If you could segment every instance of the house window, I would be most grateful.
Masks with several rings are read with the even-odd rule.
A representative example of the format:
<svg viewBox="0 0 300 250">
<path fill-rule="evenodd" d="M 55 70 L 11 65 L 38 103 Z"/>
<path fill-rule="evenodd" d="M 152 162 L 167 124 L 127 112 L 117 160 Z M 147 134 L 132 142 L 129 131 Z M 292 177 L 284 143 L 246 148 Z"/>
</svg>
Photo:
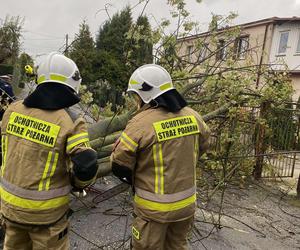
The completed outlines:
<svg viewBox="0 0 300 250">
<path fill-rule="evenodd" d="M 222 40 L 219 40 L 217 47 L 216 59 L 219 60 L 224 60 L 226 57 L 226 47 L 225 40 L 221 39 Z"/>
<path fill-rule="evenodd" d="M 207 53 L 208 48 L 208 44 L 206 42 L 201 48 L 199 52 L 198 61 L 201 62 L 201 61 L 205 60 Z"/>
<path fill-rule="evenodd" d="M 297 44 L 296 53 L 299 54 L 300 54 L 300 31 L 299 29 L 298 43 Z"/>
<path fill-rule="evenodd" d="M 189 45 L 187 48 L 187 61 L 190 62 L 192 61 L 193 49 L 194 49 L 193 45 Z"/>
<path fill-rule="evenodd" d="M 283 32 L 281 32 L 280 37 L 278 52 L 278 54 L 285 54 L 287 49 L 288 40 L 289 36 L 289 32 L 287 31 Z"/>
<path fill-rule="evenodd" d="M 240 37 L 237 42 L 236 46 L 237 59 L 245 59 L 246 54 L 249 48 L 249 36 L 244 36 L 246 37 Z"/>
</svg>

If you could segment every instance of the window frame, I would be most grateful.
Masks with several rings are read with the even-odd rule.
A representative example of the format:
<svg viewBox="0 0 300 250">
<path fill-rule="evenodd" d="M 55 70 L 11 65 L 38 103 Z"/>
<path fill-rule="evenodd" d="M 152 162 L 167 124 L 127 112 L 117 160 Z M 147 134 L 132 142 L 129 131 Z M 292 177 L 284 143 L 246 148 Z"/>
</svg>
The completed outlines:
<svg viewBox="0 0 300 250">
<path fill-rule="evenodd" d="M 217 48 L 216 59 L 217 61 L 221 61 L 222 59 L 222 61 L 226 60 L 226 54 L 227 50 L 226 41 L 225 39 L 219 39 L 218 41 Z"/>
<path fill-rule="evenodd" d="M 295 54 L 298 55 L 300 55 L 300 29 L 298 29 L 298 40 L 296 46 Z"/>
<path fill-rule="evenodd" d="M 280 31 L 279 34 L 280 34 L 279 37 L 279 41 L 277 49 L 277 55 L 280 56 L 285 56 L 287 52 L 288 47 L 289 48 L 288 44 L 290 35 L 290 30 L 282 30 L 284 31 Z M 284 34 L 286 33 L 288 34 L 286 43 L 285 47 L 285 51 L 284 52 L 280 52 L 281 44 L 282 39 L 281 41 L 281 39 L 283 35 Z"/>
<path fill-rule="evenodd" d="M 206 57 L 208 50 L 209 43 L 208 45 L 208 43 L 204 43 L 201 49 L 202 50 L 199 50 L 198 60 L 196 61 L 201 62 L 206 58 Z"/>
<path fill-rule="evenodd" d="M 242 60 L 246 59 L 247 54 L 249 50 L 249 45 L 250 45 L 249 41 L 250 39 L 250 35 L 244 35 L 240 36 L 237 40 L 236 47 L 236 57 L 238 60 Z M 246 45 L 243 51 L 242 48 L 243 50 L 242 43 L 243 41 L 245 41 Z"/>
<path fill-rule="evenodd" d="M 193 53 L 192 53 L 194 49 L 194 45 L 191 45 L 191 44 L 187 46 L 186 50 L 187 54 L 186 52 L 187 60 L 187 61 L 191 63 L 192 61 L 192 57 Z"/>
</svg>

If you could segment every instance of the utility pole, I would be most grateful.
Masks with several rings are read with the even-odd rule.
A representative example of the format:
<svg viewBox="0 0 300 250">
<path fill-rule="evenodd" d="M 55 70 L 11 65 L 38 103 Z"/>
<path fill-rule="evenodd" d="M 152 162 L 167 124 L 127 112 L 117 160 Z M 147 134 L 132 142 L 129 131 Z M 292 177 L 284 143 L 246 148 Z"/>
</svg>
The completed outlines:
<svg viewBox="0 0 300 250">
<path fill-rule="evenodd" d="M 66 40 L 65 49 L 65 55 L 68 56 L 68 46 L 69 48 L 68 41 L 68 34 L 66 34 L 65 42 Z"/>
</svg>

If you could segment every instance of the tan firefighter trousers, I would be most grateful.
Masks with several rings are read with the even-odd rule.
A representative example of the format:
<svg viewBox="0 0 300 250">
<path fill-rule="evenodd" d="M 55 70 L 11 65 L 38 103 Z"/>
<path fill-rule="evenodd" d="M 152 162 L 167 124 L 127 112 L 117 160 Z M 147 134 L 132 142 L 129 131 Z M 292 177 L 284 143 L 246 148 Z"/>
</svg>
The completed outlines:
<svg viewBox="0 0 300 250">
<path fill-rule="evenodd" d="M 65 215 L 64 217 L 54 224 L 50 226 L 36 226 L 22 225 L 8 221 L 9 220 L 4 220 L 5 233 L 4 246 L 3 250 L 70 250 L 69 241 L 69 222 Z"/>
<path fill-rule="evenodd" d="M 135 250 L 185 250 L 189 249 L 188 245 L 188 241 L 187 237 L 192 228 L 194 219 L 193 217 L 183 221 L 174 222 L 166 223 L 159 223 L 154 221 L 141 219 L 143 218 L 136 217 L 133 221 L 132 230 L 132 249 Z"/>
</svg>

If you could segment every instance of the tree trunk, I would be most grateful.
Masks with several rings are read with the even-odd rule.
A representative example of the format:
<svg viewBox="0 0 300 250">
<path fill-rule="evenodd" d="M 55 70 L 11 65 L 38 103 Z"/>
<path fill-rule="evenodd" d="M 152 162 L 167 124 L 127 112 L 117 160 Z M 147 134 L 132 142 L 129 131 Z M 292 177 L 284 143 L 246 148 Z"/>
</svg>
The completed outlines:
<svg viewBox="0 0 300 250">
<path fill-rule="evenodd" d="M 267 144 L 265 139 L 266 129 L 265 124 L 258 123 L 257 128 L 258 133 L 257 131 L 255 150 L 256 160 L 256 164 L 254 168 L 253 174 L 255 179 L 257 180 L 261 178 L 263 170 L 264 157 L 265 151 L 266 153 Z M 260 117 L 261 119 L 265 119 L 267 115 L 268 109 L 269 104 L 265 102 L 261 104 Z"/>
<path fill-rule="evenodd" d="M 297 188 L 297 196 L 300 200 L 300 174 L 299 174 Z"/>
<path fill-rule="evenodd" d="M 133 111 L 131 111 L 127 113 L 119 116 L 116 116 L 102 120 L 96 123 L 89 126 L 88 131 L 90 138 L 91 141 L 98 139 L 102 137 L 105 137 L 115 132 L 123 130 L 126 126 L 127 122 L 128 122 L 132 115 Z"/>
<path fill-rule="evenodd" d="M 91 147 L 98 151 L 99 150 L 103 147 L 114 143 L 120 136 L 122 134 L 119 132 L 117 132 L 111 135 L 105 136 L 107 137 L 102 137 L 95 139 L 91 141 L 90 140 Z"/>
<path fill-rule="evenodd" d="M 121 134 L 120 131 L 124 130 L 128 122 L 132 116 L 135 110 L 132 110 L 127 113 L 119 116 L 116 116 L 102 120 L 94 124 L 90 125 L 88 129 L 91 145 L 97 152 L 98 156 L 98 164 L 99 168 L 98 173 L 98 178 L 107 175 L 111 172 L 111 169 L 109 157 L 112 151 L 114 142 L 118 139 Z M 222 114 L 226 113 L 231 104 L 227 104 L 212 112 L 203 116 L 204 121 L 208 121 L 217 117 Z"/>
</svg>

